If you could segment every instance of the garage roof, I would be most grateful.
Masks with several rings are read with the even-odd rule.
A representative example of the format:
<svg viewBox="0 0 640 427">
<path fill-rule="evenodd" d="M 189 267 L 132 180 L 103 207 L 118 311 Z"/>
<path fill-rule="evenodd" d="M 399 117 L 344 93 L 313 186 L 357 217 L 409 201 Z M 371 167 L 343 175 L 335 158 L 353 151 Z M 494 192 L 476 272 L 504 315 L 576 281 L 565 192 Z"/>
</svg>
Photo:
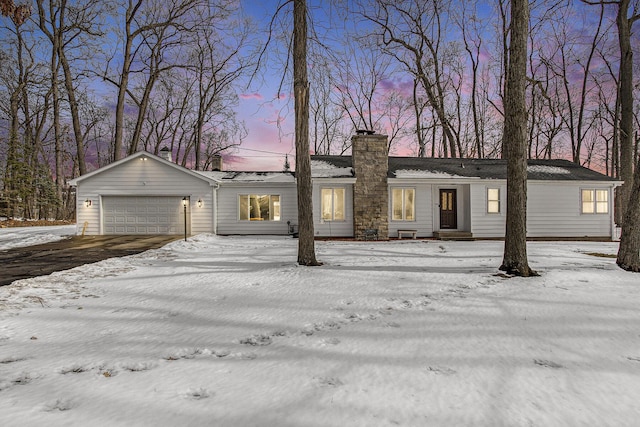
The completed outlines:
<svg viewBox="0 0 640 427">
<path fill-rule="evenodd" d="M 196 172 L 181 166 L 145 151 L 140 151 L 134 154 L 91 172 L 76 178 L 69 181 L 70 185 L 75 186 L 80 182 L 84 180 L 126 163 L 142 157 L 146 157 L 170 167 L 174 168 L 182 172 L 197 178 L 208 182 L 212 185 L 220 181 L 212 177 L 210 177 Z"/>
</svg>

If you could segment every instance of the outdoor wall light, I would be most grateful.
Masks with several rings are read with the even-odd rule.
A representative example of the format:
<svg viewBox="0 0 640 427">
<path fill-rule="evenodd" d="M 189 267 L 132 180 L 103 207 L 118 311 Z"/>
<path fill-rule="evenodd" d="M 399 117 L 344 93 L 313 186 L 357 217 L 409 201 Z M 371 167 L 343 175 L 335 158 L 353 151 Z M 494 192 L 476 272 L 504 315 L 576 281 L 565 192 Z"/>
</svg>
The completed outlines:
<svg viewBox="0 0 640 427">
<path fill-rule="evenodd" d="M 200 209 L 203 205 L 203 203 L 202 199 L 199 199 L 197 202 L 198 209 L 199 207 Z"/>
<path fill-rule="evenodd" d="M 186 208 L 188 200 L 188 198 L 187 197 L 183 197 L 182 201 L 183 207 L 185 207 Z"/>
<path fill-rule="evenodd" d="M 90 199 L 86 199 L 84 203 L 87 208 L 91 206 L 92 205 L 92 201 Z"/>
</svg>

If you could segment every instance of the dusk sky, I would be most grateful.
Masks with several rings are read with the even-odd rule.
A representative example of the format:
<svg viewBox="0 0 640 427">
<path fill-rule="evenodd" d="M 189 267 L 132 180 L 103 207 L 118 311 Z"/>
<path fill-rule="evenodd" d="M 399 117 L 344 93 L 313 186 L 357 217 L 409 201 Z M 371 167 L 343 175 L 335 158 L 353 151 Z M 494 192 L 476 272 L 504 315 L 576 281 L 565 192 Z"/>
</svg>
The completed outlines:
<svg viewBox="0 0 640 427">
<path fill-rule="evenodd" d="M 239 170 L 282 170 L 287 154 L 291 163 L 295 163 L 293 100 L 290 96 L 292 89 L 291 79 L 282 80 L 284 71 L 282 61 L 283 48 L 276 40 L 269 49 L 266 64 L 260 68 L 259 77 L 253 79 L 250 85 L 239 93 L 239 117 L 245 124 L 248 130 L 248 135 L 238 150 L 228 162 L 228 167 Z M 257 0 L 242 0 L 244 12 L 255 21 L 266 36 L 268 27 L 280 1 L 274 0 L 261 1 Z M 309 0 L 308 4 L 310 16 L 314 19 L 326 21 L 327 17 L 322 12 L 318 4 L 322 5 L 322 1 Z M 292 5 L 281 11 L 281 19 L 291 20 Z M 283 31 L 281 26 L 275 30 Z"/>
</svg>

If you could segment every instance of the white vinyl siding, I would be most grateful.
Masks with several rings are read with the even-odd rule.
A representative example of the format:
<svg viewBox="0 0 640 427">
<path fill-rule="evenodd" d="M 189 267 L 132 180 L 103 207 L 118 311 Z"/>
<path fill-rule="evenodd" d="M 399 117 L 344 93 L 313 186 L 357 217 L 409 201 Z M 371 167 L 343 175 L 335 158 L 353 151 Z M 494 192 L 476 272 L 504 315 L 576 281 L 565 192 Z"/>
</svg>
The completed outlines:
<svg viewBox="0 0 640 427">
<path fill-rule="evenodd" d="M 505 229 L 505 219 L 504 212 L 489 214 L 488 209 L 489 205 L 488 200 L 488 189 L 498 189 L 501 195 L 506 195 L 506 183 L 502 182 L 498 183 L 496 182 L 488 186 L 483 183 L 475 183 L 470 185 L 470 201 L 471 231 L 474 237 L 480 238 L 485 237 L 504 237 Z"/>
<path fill-rule="evenodd" d="M 239 184 L 231 182 L 224 182 L 217 191 L 217 233 L 224 235 L 288 235 L 288 221 L 297 225 L 297 209 L 296 186 L 294 182 L 284 183 L 278 183 L 256 182 Z M 279 199 L 279 220 L 258 220 L 250 221 L 241 219 L 240 197 L 248 195 L 277 195 Z M 271 204 L 275 209 L 268 214 L 278 216 L 272 199 Z"/>
<path fill-rule="evenodd" d="M 611 237 L 611 220 L 610 215 L 585 215 L 581 213 L 581 184 L 566 183 L 546 183 L 541 181 L 529 182 L 528 188 L 527 215 L 527 236 L 532 237 Z M 607 200 L 610 200 L 610 188 L 602 188 L 597 190 L 607 193 Z"/>
<path fill-rule="evenodd" d="M 188 207 L 188 226 L 189 234 L 213 233 L 213 189 L 210 182 L 192 175 L 186 170 L 163 163 L 151 157 L 142 160 L 142 156 L 129 159 L 118 165 L 89 177 L 79 182 L 77 190 L 77 234 L 84 232 L 88 235 L 97 235 L 105 232 L 104 214 L 101 202 L 104 198 L 116 196 L 121 197 L 139 197 L 142 203 L 148 201 L 147 197 L 168 197 L 181 199 L 186 196 L 193 202 Z M 91 206 L 86 207 L 84 202 L 88 199 L 92 201 Z M 202 207 L 197 206 L 197 200 L 202 200 Z M 141 207 L 141 203 L 132 203 Z M 181 230 L 178 234 L 183 233 L 183 224 Z"/>
<path fill-rule="evenodd" d="M 331 182 L 331 180 L 314 179 L 313 186 L 313 207 L 314 229 L 316 237 L 353 237 L 354 233 L 353 228 L 353 183 Z M 331 221 L 323 220 L 326 204 L 323 207 L 323 190 L 333 190 L 332 191 L 334 200 L 337 194 L 339 198 L 341 192 L 343 195 L 343 203 L 342 220 L 336 220 L 336 210 L 334 207 L 334 219 Z M 328 191 L 324 192 L 325 197 L 329 197 Z"/>
<path fill-rule="evenodd" d="M 566 237 L 570 238 L 583 237 L 611 237 L 611 220 L 610 215 L 585 215 L 581 213 L 582 198 L 581 193 L 581 183 L 574 183 L 535 181 L 529 181 L 527 189 L 527 237 Z M 492 237 L 504 238 L 505 232 L 505 213 L 486 215 L 487 205 L 487 188 L 500 188 L 502 195 L 506 195 L 506 183 L 499 185 L 487 185 L 478 183 L 471 186 L 472 233 L 475 238 Z M 610 188 L 597 189 L 607 193 L 607 200 L 610 200 Z"/>
<path fill-rule="evenodd" d="M 434 222 L 433 203 L 437 204 L 438 195 L 433 201 L 433 185 L 424 183 L 410 183 L 411 187 L 414 191 L 414 219 L 409 223 L 405 221 L 395 221 L 391 220 L 393 216 L 392 207 L 392 195 L 393 189 L 410 188 L 402 182 L 398 182 L 390 178 L 389 193 L 389 237 L 396 238 L 398 229 L 413 229 L 417 230 L 417 237 L 429 237 L 433 236 Z"/>
</svg>

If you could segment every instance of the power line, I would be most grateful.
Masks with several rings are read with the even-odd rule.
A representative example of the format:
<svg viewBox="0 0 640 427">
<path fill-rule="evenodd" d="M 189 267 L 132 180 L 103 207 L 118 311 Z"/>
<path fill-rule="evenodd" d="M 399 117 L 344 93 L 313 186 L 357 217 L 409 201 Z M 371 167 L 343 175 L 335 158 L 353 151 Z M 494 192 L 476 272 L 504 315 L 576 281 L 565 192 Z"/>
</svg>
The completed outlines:
<svg viewBox="0 0 640 427">
<path fill-rule="evenodd" d="M 275 156 L 280 157 L 287 155 L 291 155 L 295 157 L 295 155 L 293 154 L 287 153 L 283 153 L 271 151 L 255 149 L 246 148 L 242 147 L 236 147 L 237 149 L 242 150 L 256 152 L 268 154 L 271 154 Z M 246 156 L 249 157 L 257 157 L 255 156 Z"/>
</svg>

